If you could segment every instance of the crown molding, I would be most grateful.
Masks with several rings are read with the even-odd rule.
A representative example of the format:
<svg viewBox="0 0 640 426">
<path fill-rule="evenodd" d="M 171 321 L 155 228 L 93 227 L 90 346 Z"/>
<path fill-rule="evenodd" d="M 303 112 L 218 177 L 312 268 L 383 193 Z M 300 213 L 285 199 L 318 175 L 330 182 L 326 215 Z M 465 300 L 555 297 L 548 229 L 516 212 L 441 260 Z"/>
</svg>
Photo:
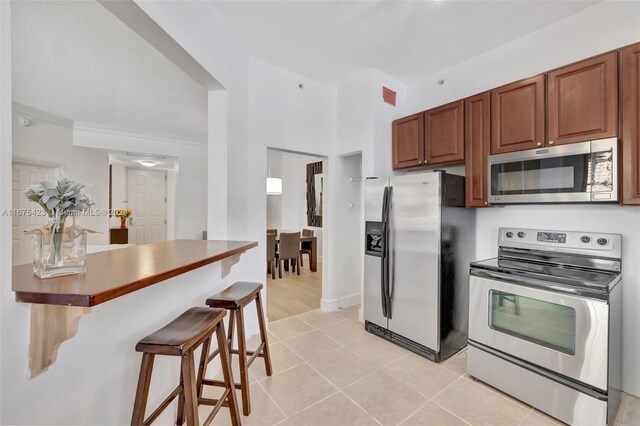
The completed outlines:
<svg viewBox="0 0 640 426">
<path fill-rule="evenodd" d="M 47 122 L 48 123 L 57 125 L 68 128 L 73 128 L 74 121 L 66 118 L 53 114 L 34 108 L 15 102 L 13 102 L 12 106 L 15 115 L 24 116 L 27 118 L 34 120 Z"/>
<path fill-rule="evenodd" d="M 188 145 L 202 147 L 207 145 L 207 141 L 191 138 L 185 138 L 177 136 L 164 136 L 145 132 L 138 130 L 85 122 L 75 121 L 73 127 L 74 132 L 78 132 L 98 135 L 140 140 L 152 142 L 159 142 L 182 145 Z"/>
<path fill-rule="evenodd" d="M 71 129 L 75 132 L 80 132 L 99 135 L 103 135 L 123 138 L 183 145 L 189 145 L 202 147 L 207 145 L 207 139 L 203 140 L 192 138 L 187 138 L 173 135 L 165 136 L 146 132 L 139 130 L 86 122 L 76 121 L 43 111 L 38 109 L 14 102 L 13 109 L 15 115 L 24 116 L 33 120 L 41 121 Z"/>
</svg>

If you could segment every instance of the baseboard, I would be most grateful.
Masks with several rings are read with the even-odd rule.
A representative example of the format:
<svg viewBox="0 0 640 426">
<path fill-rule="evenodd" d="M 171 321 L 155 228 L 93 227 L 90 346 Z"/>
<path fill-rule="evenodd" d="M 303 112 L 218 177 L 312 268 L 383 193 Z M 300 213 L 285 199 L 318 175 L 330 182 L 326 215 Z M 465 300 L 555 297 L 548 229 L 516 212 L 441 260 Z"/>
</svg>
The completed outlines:
<svg viewBox="0 0 640 426">
<path fill-rule="evenodd" d="M 361 296 L 360 293 L 356 293 L 351 295 L 343 297 L 340 300 L 340 307 L 344 309 L 355 305 L 359 305 L 361 300 Z"/>
<path fill-rule="evenodd" d="M 322 298 L 321 301 L 321 310 L 325 312 L 332 312 L 337 311 L 340 307 L 340 300 L 338 299 L 326 299 Z"/>
</svg>

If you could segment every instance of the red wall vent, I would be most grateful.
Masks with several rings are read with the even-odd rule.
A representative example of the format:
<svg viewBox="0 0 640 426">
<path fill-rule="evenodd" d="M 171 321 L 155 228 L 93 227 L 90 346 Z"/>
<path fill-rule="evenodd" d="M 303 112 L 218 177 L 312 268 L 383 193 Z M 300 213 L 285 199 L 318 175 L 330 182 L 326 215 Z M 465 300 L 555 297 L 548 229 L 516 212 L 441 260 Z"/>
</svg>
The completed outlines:
<svg viewBox="0 0 640 426">
<path fill-rule="evenodd" d="M 388 88 L 383 86 L 382 89 L 383 101 L 394 106 L 396 106 L 396 97 L 397 93 L 394 91 Z"/>
</svg>

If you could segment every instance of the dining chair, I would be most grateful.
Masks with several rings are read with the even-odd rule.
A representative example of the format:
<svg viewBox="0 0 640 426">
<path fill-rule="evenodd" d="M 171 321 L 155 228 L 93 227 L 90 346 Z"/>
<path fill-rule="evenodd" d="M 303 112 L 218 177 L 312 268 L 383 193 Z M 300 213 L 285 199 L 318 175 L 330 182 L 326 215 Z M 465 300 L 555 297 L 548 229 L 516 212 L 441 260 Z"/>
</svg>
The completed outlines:
<svg viewBox="0 0 640 426">
<path fill-rule="evenodd" d="M 266 258 L 267 264 L 267 273 L 271 273 L 272 279 L 275 279 L 275 272 L 277 256 L 276 249 L 276 234 L 271 234 L 267 233 L 267 254 Z"/>
<path fill-rule="evenodd" d="M 299 252 L 300 264 L 301 268 L 303 265 L 303 254 L 307 254 L 309 258 L 309 264 L 311 261 L 312 249 L 311 251 L 312 242 L 308 241 L 301 241 L 301 248 Z M 314 230 L 306 229 L 302 229 L 302 237 L 314 237 Z"/>
<path fill-rule="evenodd" d="M 272 235 L 270 234 L 277 235 L 277 228 L 268 228 L 267 231 L 267 235 Z"/>
<path fill-rule="evenodd" d="M 278 262 L 291 261 L 292 272 L 297 271 L 297 275 L 300 275 L 300 269 L 298 264 L 300 245 L 300 232 L 296 232 L 294 233 L 280 233 L 279 254 Z M 279 264 L 279 277 L 282 278 L 282 270 L 285 265 Z"/>
</svg>

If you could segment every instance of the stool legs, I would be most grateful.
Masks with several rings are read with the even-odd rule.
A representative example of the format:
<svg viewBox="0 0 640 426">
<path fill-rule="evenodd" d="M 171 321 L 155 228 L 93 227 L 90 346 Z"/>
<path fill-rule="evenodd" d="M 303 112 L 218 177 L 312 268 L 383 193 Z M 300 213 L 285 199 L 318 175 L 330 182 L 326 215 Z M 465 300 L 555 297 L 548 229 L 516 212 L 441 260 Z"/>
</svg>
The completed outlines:
<svg viewBox="0 0 640 426">
<path fill-rule="evenodd" d="M 197 389 L 197 394 L 198 398 L 202 398 L 203 384 L 203 380 L 206 374 L 206 368 L 208 363 L 208 359 L 210 346 L 210 340 L 208 337 L 203 343 L 202 349 L 200 357 L 198 373 L 196 385 Z"/>
<path fill-rule="evenodd" d="M 230 361 L 230 352 L 227 346 L 227 340 L 224 331 L 222 327 L 218 327 L 216 333 L 221 360 L 221 365 L 224 381 L 227 389 L 229 389 L 229 393 L 227 400 L 231 417 L 232 425 L 241 425 L 235 390 L 235 384 L 232 377 L 232 373 Z"/>
<path fill-rule="evenodd" d="M 134 405 L 133 413 L 131 423 L 133 425 L 142 425 L 144 421 L 145 410 L 146 408 L 152 373 L 155 354 L 144 353 L 142 359 L 141 366 Z"/>
<path fill-rule="evenodd" d="M 265 369 L 267 376 L 272 376 L 272 368 L 270 355 L 270 351 L 268 341 L 267 334 L 264 317 L 264 313 L 263 309 L 261 296 L 260 292 L 258 292 L 255 300 L 259 325 L 261 340 L 263 344 L 263 357 L 265 365 Z"/>
<path fill-rule="evenodd" d="M 185 402 L 184 406 L 188 426 L 199 426 L 198 405 L 198 400 L 194 368 L 194 362 L 193 351 L 189 351 L 181 357 L 181 368 L 183 379 L 183 389 Z"/>
<path fill-rule="evenodd" d="M 237 324 L 238 346 L 238 352 L 240 371 L 240 378 L 242 398 L 243 414 L 246 416 L 250 415 L 251 409 L 250 404 L 249 381 L 247 361 L 247 356 L 244 323 L 244 316 L 243 309 L 238 309 L 236 312 Z"/>
</svg>

